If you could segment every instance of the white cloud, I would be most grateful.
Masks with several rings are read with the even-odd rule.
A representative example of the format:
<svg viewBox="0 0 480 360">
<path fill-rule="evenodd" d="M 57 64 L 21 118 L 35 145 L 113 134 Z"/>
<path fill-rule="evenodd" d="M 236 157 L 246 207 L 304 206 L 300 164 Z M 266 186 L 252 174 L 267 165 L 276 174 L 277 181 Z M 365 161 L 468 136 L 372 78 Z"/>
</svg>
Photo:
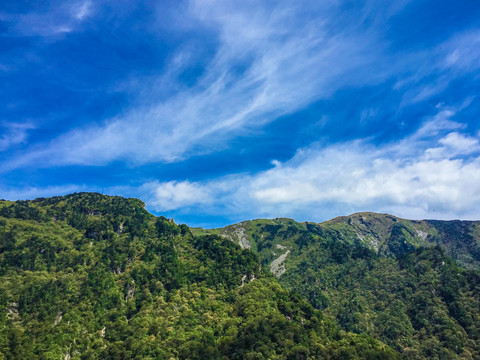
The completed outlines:
<svg viewBox="0 0 480 360">
<path fill-rule="evenodd" d="M 478 139 L 460 134 L 457 132 L 452 132 L 445 137 L 440 140 L 441 144 L 453 149 L 457 151 L 462 154 L 468 154 L 472 152 L 478 151 L 479 145 Z"/>
<path fill-rule="evenodd" d="M 423 124 L 413 135 L 408 138 L 408 142 L 412 139 L 417 140 L 423 138 L 430 138 L 437 135 L 442 131 L 449 130 L 460 129 L 466 125 L 450 120 L 455 115 L 455 111 L 449 109 L 445 109 L 441 104 L 436 107 L 439 109 L 438 113 L 434 115 L 431 119 Z"/>
<path fill-rule="evenodd" d="M 150 189 L 153 194 L 149 205 L 162 211 L 167 211 L 189 206 L 202 204 L 203 205 L 210 204 L 213 199 L 210 194 L 210 190 L 207 186 L 201 185 L 187 181 L 171 181 L 167 182 L 156 182 L 143 185 L 144 191 Z"/>
<path fill-rule="evenodd" d="M 477 218 L 480 210 L 480 157 L 473 155 L 472 148 L 478 149 L 479 139 L 459 132 L 451 132 L 444 136 L 454 123 L 450 120 L 445 127 L 434 124 L 439 114 L 431 119 L 415 134 L 399 143 L 375 146 L 362 141 L 357 141 L 324 147 L 316 145 L 298 151 L 292 159 L 283 163 L 276 161 L 272 169 L 253 175 L 238 175 L 206 182 L 187 183 L 183 196 L 181 187 L 163 183 L 159 186 L 161 197 L 166 199 L 166 209 L 182 211 L 182 207 L 194 204 L 197 211 L 219 215 L 229 214 L 236 217 L 247 214 L 251 217 L 272 217 L 285 216 L 318 221 L 358 211 L 386 212 L 408 218 Z M 434 148 L 441 148 L 446 152 L 451 151 L 454 156 L 437 157 L 427 156 Z M 184 201 L 169 200 L 174 197 L 193 199 Z M 436 129 L 429 135 L 425 133 L 425 129 Z M 429 146 L 425 147 L 427 136 Z M 399 151 L 402 147 L 410 150 Z"/>
<path fill-rule="evenodd" d="M 427 149 L 425 152 L 426 157 L 432 159 L 449 159 L 454 158 L 458 156 L 464 156 L 480 152 L 480 147 L 479 140 L 476 138 L 470 136 L 466 136 L 457 132 L 452 132 L 447 135 L 443 138 L 438 141 L 441 146 L 436 147 Z"/>
</svg>

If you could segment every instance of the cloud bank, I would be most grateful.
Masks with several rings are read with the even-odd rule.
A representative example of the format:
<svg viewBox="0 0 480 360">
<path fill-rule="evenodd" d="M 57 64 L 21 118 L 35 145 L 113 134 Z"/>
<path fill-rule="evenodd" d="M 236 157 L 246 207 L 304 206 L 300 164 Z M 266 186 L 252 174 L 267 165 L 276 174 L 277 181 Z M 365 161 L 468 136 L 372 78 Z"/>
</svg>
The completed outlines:
<svg viewBox="0 0 480 360">
<path fill-rule="evenodd" d="M 478 217 L 480 206 L 480 137 L 458 132 L 465 126 L 452 120 L 455 113 L 450 110 L 440 110 L 438 114 L 430 119 L 412 135 L 398 142 L 377 146 L 359 140 L 322 147 L 319 143 L 300 150 L 293 158 L 283 163 L 276 161 L 271 169 L 252 175 L 242 174 L 212 181 L 193 183 L 186 181 L 182 182 L 152 183 L 151 203 L 158 212 L 175 209 L 182 211 L 189 210 L 215 213 L 248 214 L 254 217 L 274 217 L 283 216 L 294 217 L 300 220 L 328 220 L 333 214 L 343 215 L 359 211 L 385 212 L 413 219 L 427 218 L 448 219 L 455 218 L 474 219 Z"/>
</svg>

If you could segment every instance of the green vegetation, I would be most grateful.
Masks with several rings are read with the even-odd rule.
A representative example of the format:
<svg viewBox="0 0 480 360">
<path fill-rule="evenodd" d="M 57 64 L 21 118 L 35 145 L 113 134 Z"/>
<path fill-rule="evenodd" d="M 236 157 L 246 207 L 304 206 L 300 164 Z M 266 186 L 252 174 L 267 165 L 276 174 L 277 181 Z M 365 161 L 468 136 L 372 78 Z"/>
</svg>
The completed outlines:
<svg viewBox="0 0 480 360">
<path fill-rule="evenodd" d="M 395 359 L 399 356 L 397 351 L 365 332 L 360 334 L 343 330 L 333 317 L 327 316 L 295 292 L 284 289 L 275 278 L 264 272 L 256 255 L 225 238 L 213 235 L 194 236 L 186 225 L 178 226 L 164 217 L 157 218 L 145 211 L 142 201 L 89 193 L 81 193 L 61 197 L 14 202 L 0 201 L 0 309 L 0 359 L 320 359 Z"/>
<path fill-rule="evenodd" d="M 0 310 L 0 359 L 351 359 L 480 359 L 480 323 L 479 226 L 477 222 L 408 221 L 388 215 L 364 213 L 334 219 L 323 224 L 299 223 L 289 219 L 247 221 L 215 230 L 193 229 L 147 213 L 141 200 L 82 193 L 67 196 L 16 202 L 0 201 Z"/>
<path fill-rule="evenodd" d="M 287 289 L 293 290 L 307 298 L 314 307 L 323 311 L 325 317 L 334 320 L 344 331 L 369 335 L 389 345 L 407 359 L 480 359 L 480 292 L 479 259 L 479 222 L 449 221 L 409 221 L 382 214 L 363 213 L 334 219 L 323 224 L 299 223 L 289 219 L 257 220 L 231 225 L 215 232 L 238 243 L 248 241 L 255 243 L 261 263 L 279 278 L 279 282 Z M 247 233 L 247 239 L 237 238 Z"/>
</svg>

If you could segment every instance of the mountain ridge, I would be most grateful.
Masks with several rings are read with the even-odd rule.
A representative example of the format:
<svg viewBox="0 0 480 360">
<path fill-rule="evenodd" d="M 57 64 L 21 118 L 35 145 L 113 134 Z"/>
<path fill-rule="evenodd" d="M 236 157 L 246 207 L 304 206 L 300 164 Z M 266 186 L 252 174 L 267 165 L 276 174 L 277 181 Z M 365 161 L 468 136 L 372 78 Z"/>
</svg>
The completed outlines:
<svg viewBox="0 0 480 360">
<path fill-rule="evenodd" d="M 170 359 L 413 359 L 474 359 L 480 357 L 480 272 L 474 267 L 479 234 L 477 222 L 445 221 L 411 221 L 381 214 L 360 213 L 319 224 L 282 218 L 247 221 L 214 230 L 193 229 L 169 219 L 148 213 L 142 200 L 90 193 L 78 193 L 60 197 L 36 199 L 32 201 L 0 202 L 0 310 L 0 359 Z"/>
<path fill-rule="evenodd" d="M 400 241 L 405 240 L 405 251 L 412 246 L 416 247 L 423 246 L 434 246 L 438 244 L 443 247 L 451 257 L 458 261 L 461 266 L 478 269 L 480 265 L 480 221 L 464 220 L 436 220 L 432 219 L 412 220 L 401 218 L 386 213 L 358 212 L 345 216 L 339 216 L 319 223 L 308 221 L 298 222 L 289 218 L 260 219 L 248 220 L 218 228 L 210 229 L 192 228 L 193 232 L 199 234 L 211 233 L 226 237 L 246 248 L 256 248 L 255 240 L 251 235 L 253 226 L 258 224 L 283 225 L 292 225 L 298 228 L 303 226 L 305 230 L 317 235 L 319 229 L 338 230 L 338 240 L 350 242 L 357 238 L 376 252 L 383 251 L 385 255 L 398 255 L 402 253 L 402 249 L 389 249 L 386 243 L 392 236 L 392 229 L 394 238 L 400 237 Z M 463 238 L 467 237 L 472 242 L 468 248 L 457 242 L 451 244 L 449 240 L 455 240 L 454 234 L 459 231 L 463 231 Z"/>
</svg>

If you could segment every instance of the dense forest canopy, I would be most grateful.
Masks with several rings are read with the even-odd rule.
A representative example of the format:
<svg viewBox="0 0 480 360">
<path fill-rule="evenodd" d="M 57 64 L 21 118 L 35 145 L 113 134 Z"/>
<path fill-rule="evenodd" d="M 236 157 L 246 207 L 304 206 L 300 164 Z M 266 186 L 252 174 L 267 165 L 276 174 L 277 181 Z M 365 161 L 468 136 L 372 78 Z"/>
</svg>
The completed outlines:
<svg viewBox="0 0 480 360">
<path fill-rule="evenodd" d="M 171 220 L 149 214 L 140 200 L 106 196 L 94 193 L 79 193 L 66 196 L 14 202 L 0 200 L 0 355 L 0 359 L 370 359 L 474 359 L 480 357 L 480 278 L 476 268 L 477 224 L 433 222 L 413 224 L 376 215 L 338 219 L 327 224 L 297 223 L 289 219 L 261 220 L 234 225 L 228 229 L 202 230 L 176 224 Z"/>
</svg>

